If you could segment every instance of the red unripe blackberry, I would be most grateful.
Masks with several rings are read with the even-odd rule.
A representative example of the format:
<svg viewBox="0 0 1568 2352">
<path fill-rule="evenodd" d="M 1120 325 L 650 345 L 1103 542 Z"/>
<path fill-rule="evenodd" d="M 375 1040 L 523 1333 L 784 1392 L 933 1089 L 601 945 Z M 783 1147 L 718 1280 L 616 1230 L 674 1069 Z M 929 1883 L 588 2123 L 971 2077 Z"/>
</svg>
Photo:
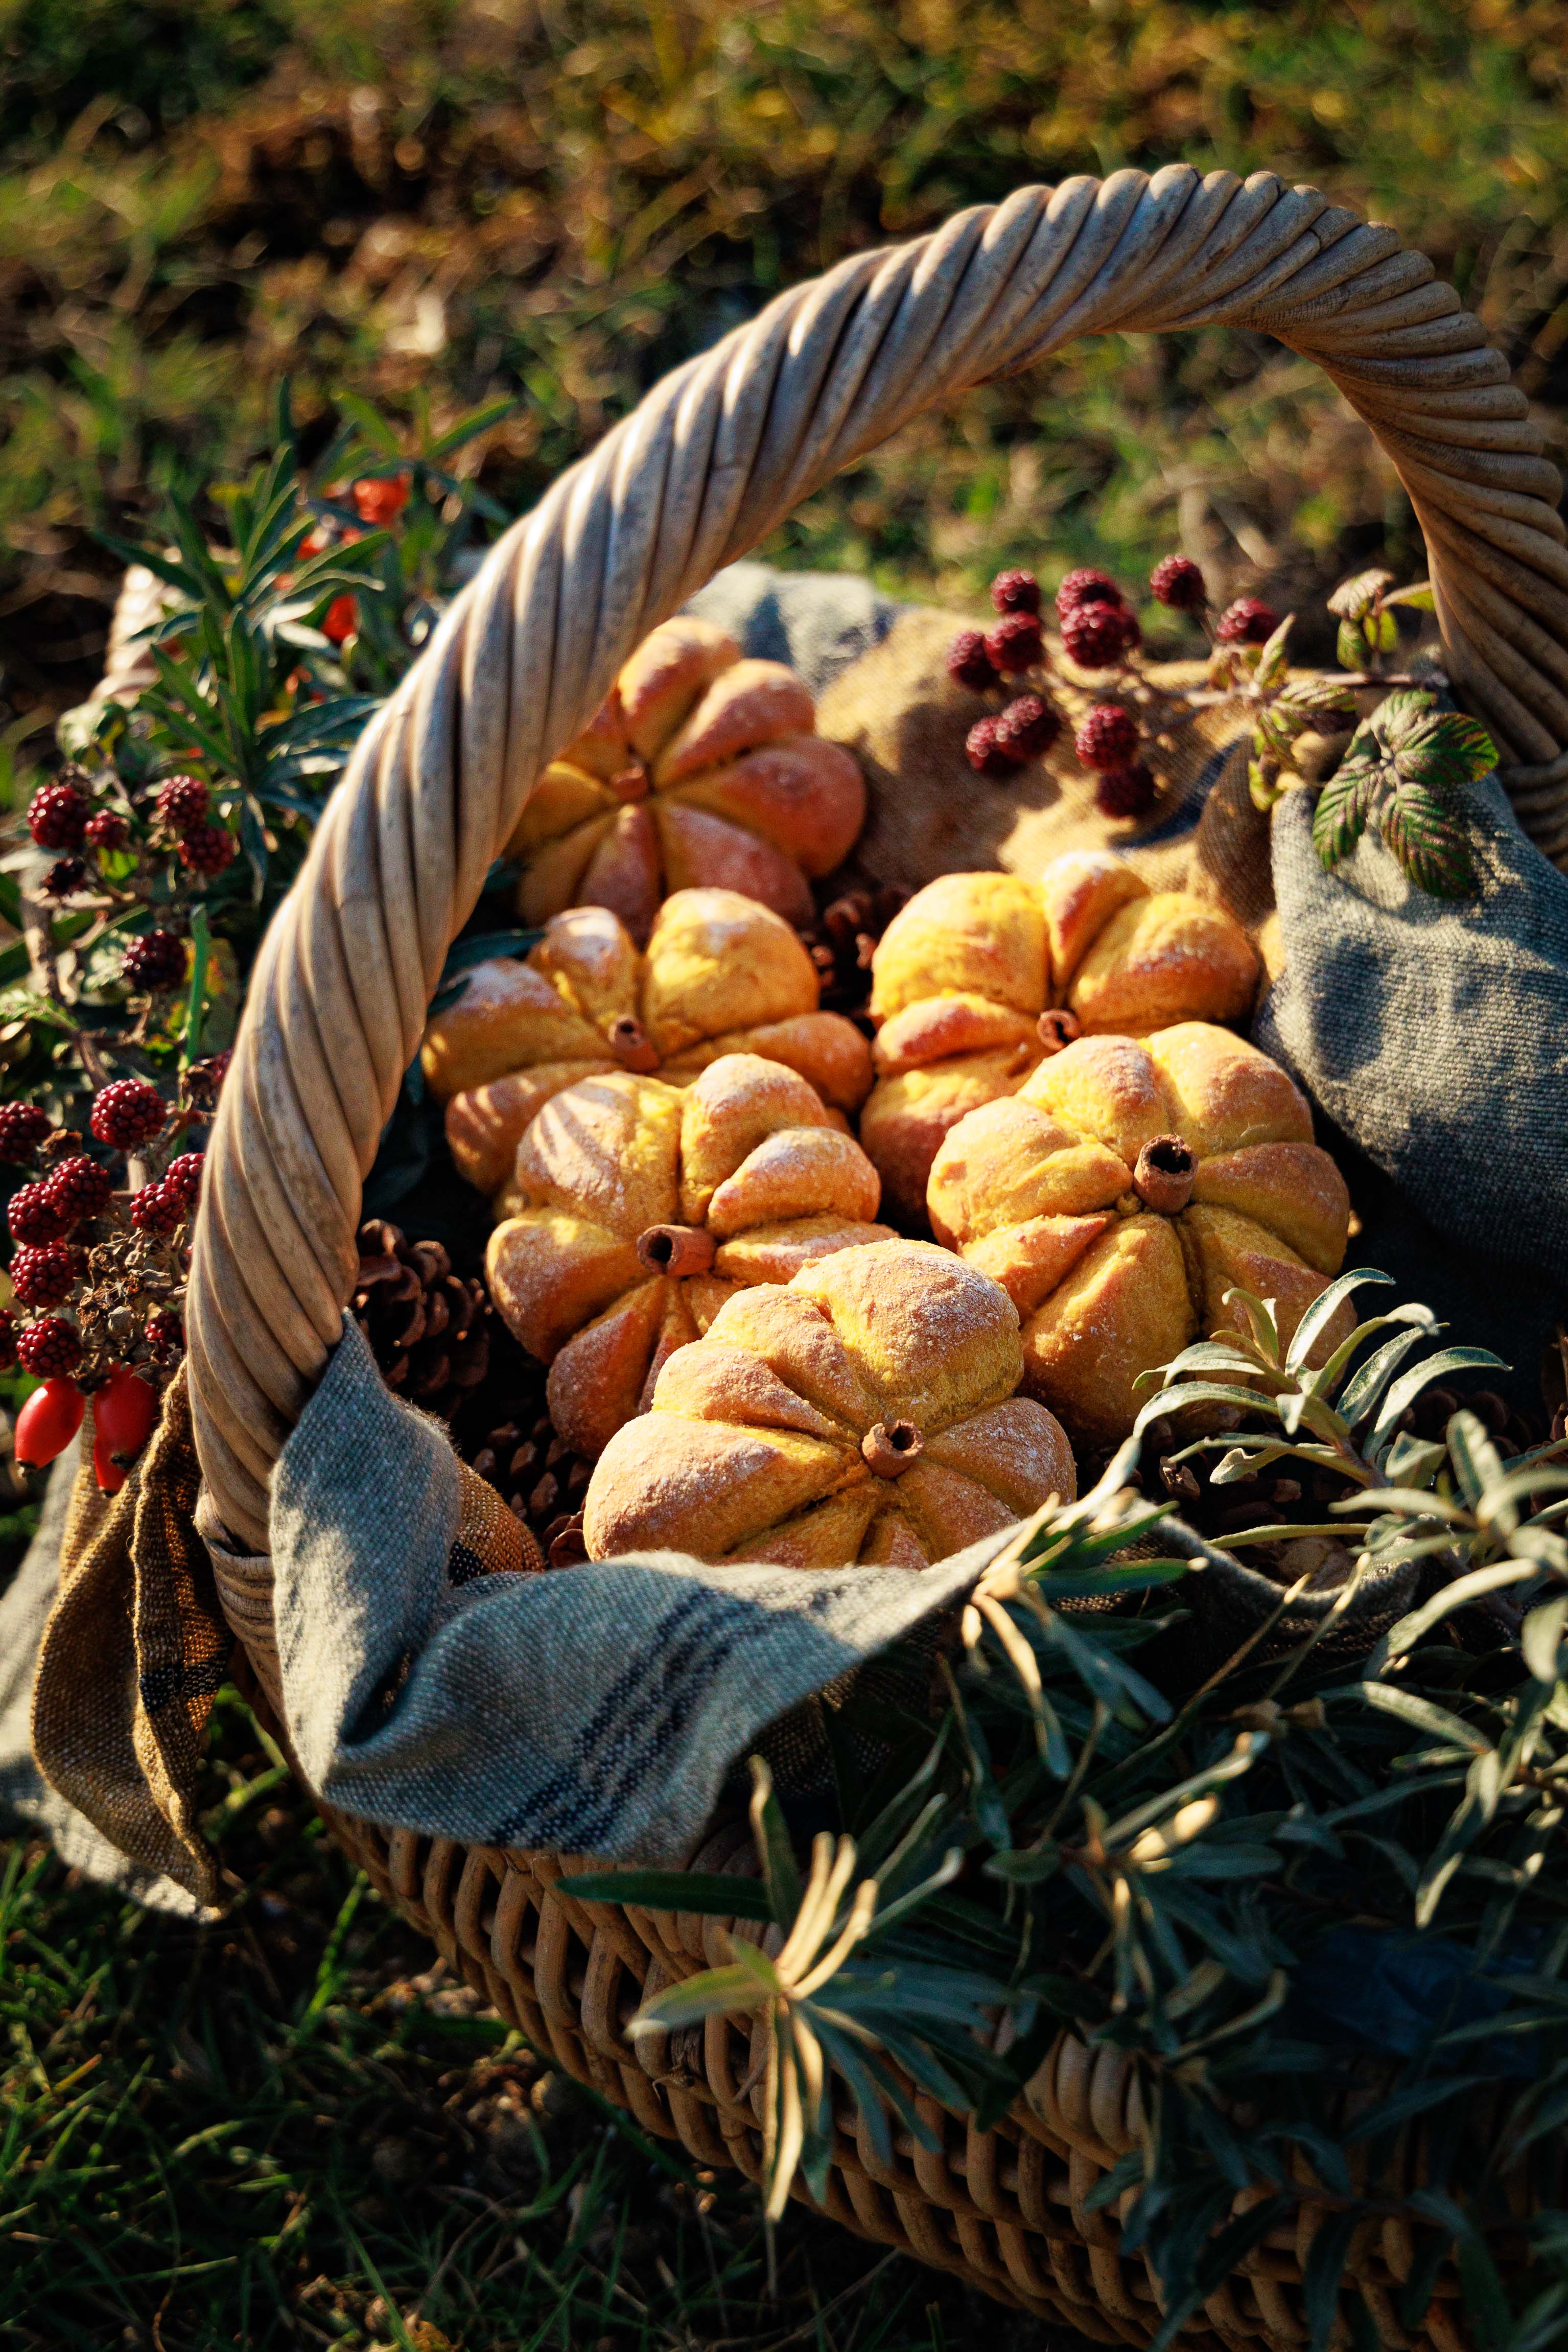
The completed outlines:
<svg viewBox="0 0 1568 2352">
<path fill-rule="evenodd" d="M 58 1163 L 43 1183 L 50 1201 L 64 1221 L 67 1229 L 80 1222 L 99 1215 L 108 1205 L 115 1188 L 112 1174 L 104 1165 L 83 1153 L 74 1153 Z"/>
<path fill-rule="evenodd" d="M 140 1232 L 164 1236 L 172 1234 L 184 1219 L 186 1212 L 185 1202 L 162 1181 L 145 1187 L 132 1194 L 130 1204 L 130 1219 Z"/>
<path fill-rule="evenodd" d="M 43 896 L 61 899 L 72 897 L 83 887 L 87 880 L 86 862 L 78 856 L 68 856 L 56 860 L 45 873 L 40 886 Z"/>
<path fill-rule="evenodd" d="M 187 962 L 184 943 L 177 935 L 163 929 L 153 929 L 126 945 L 121 971 L 129 985 L 141 992 L 172 987 L 183 982 Z"/>
<path fill-rule="evenodd" d="M 212 876 L 224 872 L 237 854 L 237 845 L 234 836 L 223 824 L 210 824 L 192 827 L 178 843 L 178 856 L 188 870 Z"/>
<path fill-rule="evenodd" d="M 1136 622 L 1123 605 L 1094 601 L 1071 609 L 1061 621 L 1061 641 L 1066 655 L 1079 667 L 1087 670 L 1102 670 L 1117 665 L 1137 635 Z"/>
<path fill-rule="evenodd" d="M 1135 760 L 1140 741 L 1140 730 L 1132 713 L 1113 702 L 1092 705 L 1077 730 L 1074 746 L 1079 761 L 1092 770 L 1110 771 L 1128 766 Z"/>
<path fill-rule="evenodd" d="M 45 849 L 73 851 L 80 847 L 89 813 L 89 803 L 75 786 L 61 782 L 42 785 L 30 800 L 27 812 L 28 829 L 35 845 Z"/>
<path fill-rule="evenodd" d="M 1089 604 L 1099 604 L 1120 605 L 1124 602 L 1121 589 L 1107 573 L 1092 566 L 1071 571 L 1061 582 L 1056 593 L 1055 603 L 1059 619 L 1064 622 L 1069 614 Z"/>
<path fill-rule="evenodd" d="M 144 1079 L 134 1077 L 110 1083 L 94 1097 L 90 1122 L 93 1134 L 100 1141 L 117 1150 L 130 1150 L 159 1133 L 165 1122 L 165 1105 L 156 1087 Z"/>
<path fill-rule="evenodd" d="M 20 1102 L 0 1103 L 0 1160 L 20 1165 L 31 1158 L 50 1130 L 51 1123 L 47 1113 L 35 1105 Z"/>
<path fill-rule="evenodd" d="M 990 716 L 978 721 L 969 730 L 966 739 L 966 754 L 972 768 L 978 773 L 993 777 L 1009 775 L 1023 763 L 1023 757 L 1000 741 L 998 719 Z"/>
<path fill-rule="evenodd" d="M 19 1248 L 14 1255 L 9 1272 L 16 1297 L 25 1306 L 40 1308 L 57 1306 L 70 1291 L 77 1277 L 78 1263 L 75 1253 L 62 1241 L 55 1240 L 39 1245 Z"/>
<path fill-rule="evenodd" d="M 167 1308 L 156 1308 L 147 1316 L 143 1329 L 148 1345 L 157 1361 L 165 1362 L 183 1349 L 183 1331 L 180 1317 Z"/>
<path fill-rule="evenodd" d="M 1025 570 L 1016 569 L 1000 572 L 991 583 L 990 594 L 994 608 L 1000 614 L 1017 612 L 1039 614 L 1041 605 L 1041 592 L 1036 576 Z"/>
<path fill-rule="evenodd" d="M 1155 779 L 1145 763 L 1139 762 L 1101 773 L 1095 790 L 1095 805 L 1106 817 L 1128 819 L 1145 816 L 1154 806 L 1157 790 Z"/>
<path fill-rule="evenodd" d="M 1173 553 L 1157 563 L 1149 576 L 1149 590 L 1155 598 L 1171 609 L 1194 613 L 1202 611 L 1207 604 L 1207 587 L 1200 567 L 1191 559 Z"/>
<path fill-rule="evenodd" d="M 1222 644 L 1264 644 L 1279 626 L 1279 615 L 1258 597 L 1249 596 L 1237 600 L 1222 614 L 1216 626 L 1216 637 Z"/>
<path fill-rule="evenodd" d="M 163 1188 L 186 1208 L 193 1209 L 199 1198 L 204 1163 L 204 1153 L 188 1152 L 178 1156 L 171 1161 L 162 1180 Z"/>
<path fill-rule="evenodd" d="M 946 656 L 946 666 L 948 675 L 957 683 L 973 690 L 981 691 L 996 683 L 996 675 L 986 649 L 986 635 L 980 629 L 970 628 L 960 631 L 952 641 Z"/>
<path fill-rule="evenodd" d="M 211 805 L 208 786 L 197 777 L 182 773 L 167 780 L 158 790 L 156 804 L 159 818 L 171 832 L 180 835 L 205 822 Z"/>
<path fill-rule="evenodd" d="M 80 1342 L 77 1330 L 68 1321 L 49 1315 L 26 1325 L 17 1335 L 17 1356 L 24 1369 L 37 1378 L 47 1379 L 69 1373 L 80 1359 Z"/>
<path fill-rule="evenodd" d="M 40 1245 L 58 1240 L 68 1229 L 71 1220 L 50 1189 L 50 1179 L 47 1177 L 21 1186 L 7 1204 L 5 1219 L 15 1242 L 24 1245 Z"/>
<path fill-rule="evenodd" d="M 84 842 L 94 849 L 105 852 L 116 851 L 127 847 L 131 837 L 130 825 L 125 816 L 114 809 L 101 809 L 91 817 L 85 827 Z"/>
<path fill-rule="evenodd" d="M 10 1370 L 17 1361 L 17 1328 L 15 1318 L 7 1312 L 0 1311 L 0 1370 Z"/>
<path fill-rule="evenodd" d="M 985 636 L 985 649 L 994 670 L 1005 675 L 1024 672 L 1040 661 L 1043 654 L 1043 639 L 1039 616 L 1023 611 L 1005 614 Z"/>
<path fill-rule="evenodd" d="M 999 748 L 1022 761 L 1039 757 L 1049 750 L 1061 731 L 1062 721 L 1059 713 L 1039 695 L 1026 694 L 1009 702 L 996 719 L 996 737 Z"/>
</svg>

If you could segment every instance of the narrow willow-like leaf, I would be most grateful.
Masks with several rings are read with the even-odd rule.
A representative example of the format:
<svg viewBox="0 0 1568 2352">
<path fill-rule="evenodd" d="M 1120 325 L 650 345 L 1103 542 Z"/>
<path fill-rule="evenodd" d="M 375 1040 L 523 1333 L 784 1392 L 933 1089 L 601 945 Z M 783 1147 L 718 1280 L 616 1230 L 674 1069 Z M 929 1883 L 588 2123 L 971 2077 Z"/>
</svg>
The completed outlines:
<svg viewBox="0 0 1568 2352">
<path fill-rule="evenodd" d="M 1372 1433 L 1371 1444 L 1375 1450 L 1391 1441 L 1395 1424 L 1426 1388 L 1453 1371 L 1489 1369 L 1507 1371 L 1510 1367 L 1491 1351 L 1469 1346 L 1443 1349 L 1396 1381 L 1385 1395 Z"/>
<path fill-rule="evenodd" d="M 1482 1753 L 1490 1747 L 1484 1737 L 1457 1716 L 1414 1693 L 1375 1681 L 1363 1683 L 1363 1693 L 1369 1704 L 1471 1753 Z"/>
<path fill-rule="evenodd" d="M 643 1908 L 772 1922 L 773 1915 L 765 1889 L 759 1881 L 715 1874 L 671 1871 L 631 1870 L 586 1873 L 562 1877 L 562 1892 L 578 1900 L 637 1906 Z"/>
</svg>

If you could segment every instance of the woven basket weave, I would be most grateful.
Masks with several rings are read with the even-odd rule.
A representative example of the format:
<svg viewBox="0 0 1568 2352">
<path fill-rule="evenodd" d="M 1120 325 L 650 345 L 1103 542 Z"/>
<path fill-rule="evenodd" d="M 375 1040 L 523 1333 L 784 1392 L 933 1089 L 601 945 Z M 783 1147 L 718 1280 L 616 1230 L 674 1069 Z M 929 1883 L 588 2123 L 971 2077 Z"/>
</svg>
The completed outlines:
<svg viewBox="0 0 1568 2352">
<path fill-rule="evenodd" d="M 1560 486 L 1500 356 L 1427 260 L 1312 189 L 1182 168 L 1027 189 L 902 247 L 853 257 L 668 377 L 500 541 L 357 749 L 292 893 L 264 940 L 210 1150 L 187 1310 L 193 1416 L 204 1473 L 221 1516 L 245 1546 L 265 1549 L 269 1472 L 338 1336 L 354 1274 L 361 1183 L 418 1041 L 445 955 L 544 764 L 586 723 L 632 646 L 820 487 L 937 398 L 1033 364 L 1083 333 L 1231 325 L 1266 332 L 1318 362 L 1377 436 L 1407 488 L 1426 538 L 1448 665 L 1463 697 L 1495 732 L 1515 809 L 1546 854 L 1568 865 L 1568 537 L 1554 508 Z M 760 2143 L 745 2032 L 720 2021 L 683 2048 L 639 2059 L 622 2030 L 643 1992 L 707 1964 L 714 1924 L 573 1903 L 559 1859 L 421 1840 L 328 1817 L 371 1876 L 534 2041 L 705 2162 L 758 2172 Z M 887 2172 L 846 2109 L 829 2210 L 842 2222 L 1103 2340 L 1145 2343 L 1156 2324 L 1156 2294 L 1143 2260 L 1122 2258 L 1114 2217 L 1086 2210 L 1085 2195 L 1128 2141 L 1135 2082 L 1123 2061 L 1064 2037 L 1017 2115 L 988 2135 L 931 2108 L 944 2152 L 908 2147 Z M 1197 2342 L 1301 2344 L 1300 2263 L 1323 2208 L 1303 2203 L 1297 2226 L 1264 2242 L 1193 2326 Z M 1369 2221 L 1351 2259 L 1388 2346 L 1405 2345 L 1390 2293 L 1411 2256 L 1403 2221 Z M 225 1604 L 264 1682 L 277 1686 L 267 1591 L 229 1590 Z M 1458 2352 L 1452 2278 L 1442 2280 L 1416 2344 Z M 1411 2139 L 1380 2185 L 1391 2196 L 1420 2152 Z"/>
</svg>

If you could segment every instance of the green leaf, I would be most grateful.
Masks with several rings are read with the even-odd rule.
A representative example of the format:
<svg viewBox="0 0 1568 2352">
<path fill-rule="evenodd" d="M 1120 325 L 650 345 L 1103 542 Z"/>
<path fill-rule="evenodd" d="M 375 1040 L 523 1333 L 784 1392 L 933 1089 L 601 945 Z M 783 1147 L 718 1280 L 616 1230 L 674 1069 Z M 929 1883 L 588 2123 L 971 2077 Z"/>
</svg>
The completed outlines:
<svg viewBox="0 0 1568 2352">
<path fill-rule="evenodd" d="M 1528 1612 L 1521 1632 L 1521 1648 L 1526 1666 L 1537 1682 L 1554 1685 L 1560 1675 L 1560 1655 L 1564 1629 L 1568 1624 L 1568 1594 L 1560 1594 Z"/>
<path fill-rule="evenodd" d="M 1490 1744 L 1485 1737 L 1458 1717 L 1413 1693 L 1376 1681 L 1365 1681 L 1361 1687 L 1367 1703 L 1382 1712 L 1397 1717 L 1430 1735 L 1473 1753 L 1487 1752 Z"/>
<path fill-rule="evenodd" d="M 1266 694 L 1281 685 L 1288 675 L 1289 662 L 1287 644 L 1296 616 L 1292 613 L 1281 620 L 1260 650 L 1254 678 L 1257 688 Z"/>
<path fill-rule="evenodd" d="M 1401 775 L 1379 815 L 1380 828 L 1385 844 L 1413 884 L 1430 896 L 1453 901 L 1472 897 L 1479 891 L 1479 875 L 1461 827 L 1444 804 L 1426 785 Z"/>
<path fill-rule="evenodd" d="M 1317 2228 L 1312 2239 L 1303 2272 L 1302 2291 L 1303 2313 L 1310 2329 L 1312 2352 L 1325 2352 L 1338 2315 L 1338 2296 L 1353 2237 L 1362 2223 L 1362 2215 L 1354 2210 L 1333 2214 Z"/>
<path fill-rule="evenodd" d="M 1395 1425 L 1425 1388 L 1453 1371 L 1478 1369 L 1508 1370 L 1511 1367 L 1490 1350 L 1467 1347 L 1444 1349 L 1396 1380 L 1386 1393 L 1370 1438 L 1371 1448 L 1385 1447 L 1391 1440 Z"/>
<path fill-rule="evenodd" d="M 1354 756 L 1355 741 L 1320 793 L 1312 825 L 1313 845 L 1325 869 L 1330 870 L 1349 855 L 1364 832 L 1385 789 L 1383 772 L 1378 765 Z"/>
<path fill-rule="evenodd" d="M 1397 757 L 1407 738 L 1437 709 L 1437 695 L 1427 688 L 1399 688 L 1390 692 L 1358 730 L 1357 740 L 1364 732 L 1385 753 Z"/>
<path fill-rule="evenodd" d="M 1301 1318 L 1285 1355 L 1285 1370 L 1292 1374 L 1301 1370 L 1318 1339 L 1333 1318 L 1342 1304 L 1352 1297 L 1357 1287 L 1371 1284 L 1393 1287 L 1393 1277 L 1377 1269 L 1363 1267 L 1341 1275 L 1314 1299 Z"/>
<path fill-rule="evenodd" d="M 1435 593 L 1429 582 L 1414 583 L 1385 593 L 1383 599 L 1384 607 L 1401 606 L 1411 609 L 1435 612 Z"/>
<path fill-rule="evenodd" d="M 628 1870 L 575 1874 L 562 1878 L 562 1892 L 582 1901 L 632 1905 L 644 1908 L 771 1922 L 773 1914 L 761 1881 L 716 1874 Z"/>
<path fill-rule="evenodd" d="M 1365 670 L 1370 665 L 1372 655 L 1371 642 L 1360 622 L 1346 619 L 1342 621 L 1336 633 L 1335 656 L 1343 668 L 1354 672 Z"/>
<path fill-rule="evenodd" d="M 1397 1622 L 1373 1649 L 1364 1666 L 1368 1677 L 1378 1675 L 1392 1658 L 1408 1654 L 1437 1624 L 1458 1609 L 1510 1586 L 1531 1580 L 1536 1572 L 1531 1565 L 1511 1560 L 1472 1570 L 1454 1580 L 1415 1611 Z"/>
<path fill-rule="evenodd" d="M 1491 736 L 1479 721 L 1457 711 L 1439 711 L 1429 714 L 1403 733 L 1396 754 L 1401 777 L 1421 784 L 1438 796 L 1450 796 L 1494 770 L 1500 756 Z"/>
<path fill-rule="evenodd" d="M 1373 610 L 1381 601 L 1387 601 L 1385 592 L 1393 586 L 1394 574 L 1385 570 L 1374 568 L 1348 577 L 1338 584 L 1326 600 L 1328 611 L 1343 619 L 1358 620 Z"/>
<path fill-rule="evenodd" d="M 773 1790 L 770 1770 L 764 1758 L 754 1754 L 749 1759 L 753 1789 L 749 1810 L 752 1830 L 762 1862 L 764 1880 L 775 1923 L 787 1929 L 792 1925 L 800 1906 L 802 1889 L 786 1822 Z"/>
<path fill-rule="evenodd" d="M 656 2030 L 669 2031 L 706 2021 L 710 2016 L 748 2011 L 761 2006 L 768 1992 L 751 1968 L 738 1962 L 731 1967 L 706 1971 L 666 1989 L 644 2003 L 632 2021 L 628 2031 L 634 2036 Z"/>
</svg>

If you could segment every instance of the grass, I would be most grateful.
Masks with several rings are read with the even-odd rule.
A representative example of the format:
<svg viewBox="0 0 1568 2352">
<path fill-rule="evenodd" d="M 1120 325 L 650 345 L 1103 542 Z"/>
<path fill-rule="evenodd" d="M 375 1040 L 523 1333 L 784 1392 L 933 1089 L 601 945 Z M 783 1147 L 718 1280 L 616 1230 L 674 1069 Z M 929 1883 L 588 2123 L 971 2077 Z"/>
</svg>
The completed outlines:
<svg viewBox="0 0 1568 2352">
<path fill-rule="evenodd" d="M 1568 444 L 1568 4 L 1556 0 L 0 0 L 0 802 L 16 798 L 53 718 L 97 677 L 116 570 L 93 533 L 141 529 L 168 485 L 235 468 L 261 446 L 272 386 L 285 370 L 319 434 L 343 392 L 443 417 L 498 389 L 520 404 L 483 451 L 484 485 L 511 511 L 525 507 L 664 371 L 826 262 L 1033 179 L 1183 158 L 1313 179 L 1427 247 L 1506 349 L 1556 451 Z M 1 1901 L 0 2347 L 368 2346 L 471 2352 L 807 2345 L 826 2352 L 936 2352 L 996 2333 L 998 2315 L 947 2283 L 794 2215 L 781 2231 L 776 2299 L 750 2191 L 695 2176 L 522 2050 L 350 1874 L 231 1695 L 220 1704 L 209 1813 L 236 1897 L 230 1918 L 208 1929 L 136 1912 L 24 1840 L 8 1847 Z M 1092 341 L 1043 373 L 936 410 L 797 513 L 768 551 L 788 563 L 860 569 L 904 593 L 971 598 L 998 562 L 1107 561 L 1129 572 L 1179 541 L 1230 591 L 1259 584 L 1291 603 L 1382 555 L 1405 577 L 1418 562 L 1407 506 L 1366 437 L 1313 372 L 1263 339 L 1206 333 L 1171 342 Z M 21 1539 L 26 1511 L 6 1496 L 0 1542 Z M 1002 2321 L 1017 2352 L 1049 2332 Z"/>
<path fill-rule="evenodd" d="M 1213 0 L 769 0 L 738 12 L 720 0 L 0 0 L 0 605 L 7 643 L 1 729 L 36 725 L 91 683 L 113 570 L 91 534 L 147 519 L 168 481 L 235 466 L 259 445 L 272 383 L 288 369 L 304 414 L 321 422 L 342 390 L 453 407 L 500 388 L 520 395 L 516 420 L 485 452 L 486 481 L 510 509 L 524 507 L 663 371 L 825 262 L 1036 178 L 1185 158 L 1315 179 L 1423 242 L 1504 342 L 1558 446 L 1568 377 L 1568 9 L 1562 0 L 1285 0 L 1221 6 Z M 1408 509 L 1363 434 L 1318 377 L 1262 339 L 1204 333 L 1166 343 L 1092 341 L 1046 371 L 928 416 L 805 508 L 775 542 L 789 562 L 869 569 L 891 588 L 971 595 L 999 560 L 1109 558 L 1132 570 L 1179 538 L 1230 587 L 1266 582 L 1298 598 L 1349 564 L 1386 551 L 1402 572 L 1413 551 Z"/>
<path fill-rule="evenodd" d="M 549 2346 L 565 2352 L 765 2352 L 799 2343 L 834 2352 L 927 2352 L 970 2340 L 981 2314 L 962 2288 L 797 2214 L 781 2228 L 773 2294 L 755 2196 L 737 2177 L 702 2174 L 525 2049 L 355 1875 L 262 1743 L 247 1709 L 232 1691 L 219 1701 L 206 1811 L 235 1896 L 229 1917 L 209 1929 L 149 1914 L 75 1878 L 46 1849 L 14 1843 L 0 1874 L 0 2347 L 22 2352 L 148 2346 L 159 2352 L 302 2346 L 504 2352 Z M 1047 2331 L 1022 2321 L 1010 2339 L 1019 2352 L 1044 2352 Z"/>
</svg>

